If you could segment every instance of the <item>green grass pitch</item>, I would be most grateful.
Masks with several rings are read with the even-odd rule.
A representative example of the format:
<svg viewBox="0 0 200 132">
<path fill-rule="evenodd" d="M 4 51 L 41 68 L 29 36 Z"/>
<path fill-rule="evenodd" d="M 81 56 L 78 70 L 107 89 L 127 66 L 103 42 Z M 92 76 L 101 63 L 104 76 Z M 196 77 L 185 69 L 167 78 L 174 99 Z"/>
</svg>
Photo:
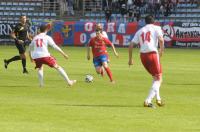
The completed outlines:
<svg viewBox="0 0 200 132">
<path fill-rule="evenodd" d="M 22 75 L 21 61 L 10 64 L 7 70 L 4 69 L 3 63 L 3 59 L 12 57 L 18 53 L 14 46 L 0 46 L 0 59 L 1 63 L 0 74 L 0 132 L 195 132 L 200 131 L 200 49 L 166 49 L 161 61 L 163 66 L 163 84 L 161 88 L 161 96 L 165 101 L 165 107 L 153 109 L 143 107 L 143 102 L 147 95 L 152 81 L 151 76 L 146 72 L 141 64 L 139 57 L 138 49 L 134 49 L 134 66 L 128 67 L 128 48 L 116 48 L 120 56 L 117 60 L 109 48 L 109 53 L 111 61 L 110 65 L 116 84 L 114 85 L 110 83 L 107 75 L 103 78 L 96 74 L 91 60 L 86 60 L 86 49 L 82 47 L 63 47 L 63 49 L 70 57 L 67 61 L 57 52 L 51 49 L 52 55 L 56 57 L 58 62 L 67 72 L 71 79 L 77 79 L 77 84 L 72 87 L 68 87 L 61 76 L 57 72 L 57 71 L 46 66 L 44 68 L 44 76 L 45 86 L 39 89 L 36 70 L 34 69 L 34 65 L 28 58 L 27 67 L 30 73 L 27 75 Z M 86 83 L 84 80 L 85 74 L 91 73 L 94 77 L 94 83 Z"/>
</svg>

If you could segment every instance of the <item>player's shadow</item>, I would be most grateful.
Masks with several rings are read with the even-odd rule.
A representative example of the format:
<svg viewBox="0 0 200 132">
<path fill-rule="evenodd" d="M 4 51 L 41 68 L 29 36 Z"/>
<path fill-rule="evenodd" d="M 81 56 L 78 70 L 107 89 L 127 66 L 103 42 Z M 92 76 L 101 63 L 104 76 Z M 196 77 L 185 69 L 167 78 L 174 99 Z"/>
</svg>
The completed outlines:
<svg viewBox="0 0 200 132">
<path fill-rule="evenodd" d="M 126 108 L 137 107 L 141 107 L 141 105 L 114 105 L 104 104 L 106 105 L 100 104 L 99 105 L 93 104 L 53 104 L 59 106 L 75 107 L 98 107 L 113 108 Z"/>
<path fill-rule="evenodd" d="M 200 83 L 165 83 L 168 85 L 179 85 L 188 86 L 186 85 L 190 86 L 188 85 L 195 85 L 193 86 L 198 85 L 200 85 Z"/>
<path fill-rule="evenodd" d="M 5 88 L 5 87 L 9 88 L 10 86 L 10 88 L 23 87 L 29 87 L 31 86 L 21 85 L 0 85 L 0 87 Z"/>
</svg>

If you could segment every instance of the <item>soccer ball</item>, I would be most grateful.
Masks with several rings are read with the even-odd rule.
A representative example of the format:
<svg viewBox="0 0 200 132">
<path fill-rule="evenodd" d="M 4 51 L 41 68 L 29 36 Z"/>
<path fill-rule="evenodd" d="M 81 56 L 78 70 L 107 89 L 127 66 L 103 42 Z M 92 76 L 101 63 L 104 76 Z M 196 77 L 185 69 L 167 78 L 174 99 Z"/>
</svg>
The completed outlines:
<svg viewBox="0 0 200 132">
<path fill-rule="evenodd" d="M 89 83 L 94 81 L 92 80 L 94 79 L 92 75 L 87 74 L 85 78 L 85 82 Z"/>
</svg>

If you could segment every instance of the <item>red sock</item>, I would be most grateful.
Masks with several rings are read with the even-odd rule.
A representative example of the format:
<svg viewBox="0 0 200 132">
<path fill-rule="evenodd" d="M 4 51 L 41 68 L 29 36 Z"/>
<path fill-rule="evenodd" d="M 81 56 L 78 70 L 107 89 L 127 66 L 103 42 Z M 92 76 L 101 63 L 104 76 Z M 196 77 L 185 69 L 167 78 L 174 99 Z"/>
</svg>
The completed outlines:
<svg viewBox="0 0 200 132">
<path fill-rule="evenodd" d="M 104 69 L 106 70 L 106 72 L 110 79 L 110 81 L 113 81 L 113 79 L 111 71 L 109 67 L 108 67 Z"/>
</svg>

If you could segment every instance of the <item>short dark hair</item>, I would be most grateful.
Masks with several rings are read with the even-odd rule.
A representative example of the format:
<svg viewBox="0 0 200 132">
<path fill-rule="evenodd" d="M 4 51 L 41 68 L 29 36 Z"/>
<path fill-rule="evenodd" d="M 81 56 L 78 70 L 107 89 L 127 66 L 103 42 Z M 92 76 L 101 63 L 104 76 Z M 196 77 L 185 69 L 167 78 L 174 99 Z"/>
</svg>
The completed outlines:
<svg viewBox="0 0 200 132">
<path fill-rule="evenodd" d="M 145 23 L 148 24 L 153 24 L 154 22 L 154 17 L 151 15 L 147 15 L 145 18 Z"/>
<path fill-rule="evenodd" d="M 47 29 L 47 25 L 46 24 L 42 24 L 40 27 L 40 32 L 45 32 Z"/>
</svg>

